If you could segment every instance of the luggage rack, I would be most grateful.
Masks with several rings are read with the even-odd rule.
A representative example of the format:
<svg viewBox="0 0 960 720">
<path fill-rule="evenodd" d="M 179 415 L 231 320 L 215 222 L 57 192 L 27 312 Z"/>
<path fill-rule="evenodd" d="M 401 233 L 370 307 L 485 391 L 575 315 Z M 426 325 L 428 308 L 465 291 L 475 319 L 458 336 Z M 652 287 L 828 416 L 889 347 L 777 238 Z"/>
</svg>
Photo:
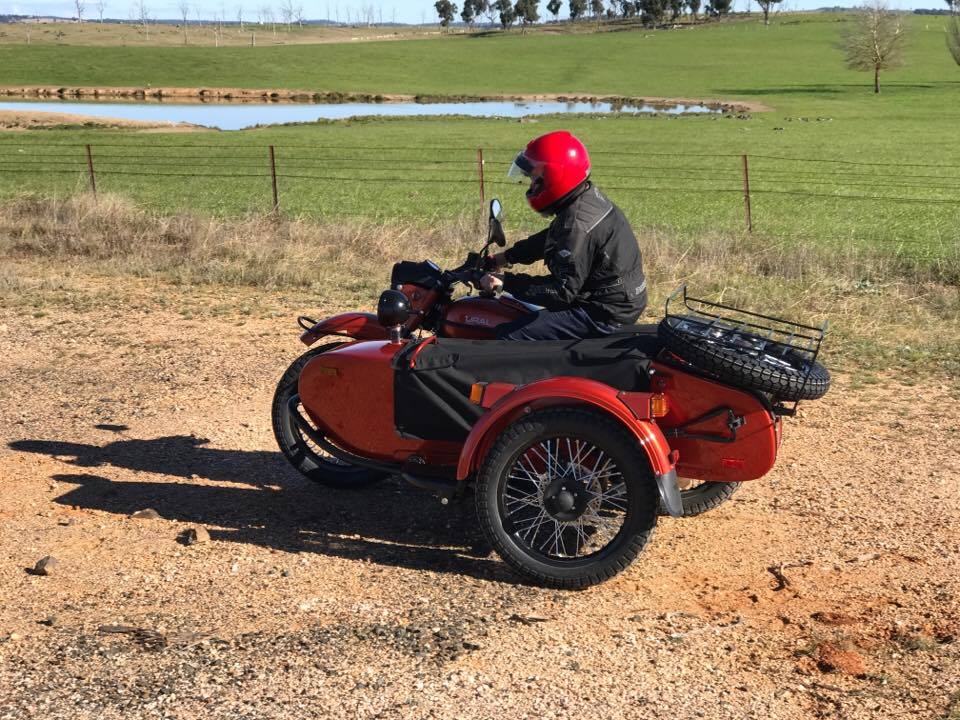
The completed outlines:
<svg viewBox="0 0 960 720">
<path fill-rule="evenodd" d="M 696 327 L 701 336 L 713 338 L 714 343 L 721 343 L 743 351 L 786 363 L 784 359 L 788 353 L 798 354 L 803 358 L 806 368 L 801 387 L 805 389 L 828 327 L 827 320 L 819 327 L 794 322 L 738 308 L 728 305 L 689 296 L 685 282 L 667 298 L 665 305 L 665 319 L 672 318 Z M 776 414 L 790 416 L 795 415 L 799 400 L 795 400 L 790 408 L 780 402 L 772 408 Z M 675 306 L 682 301 L 682 315 L 671 311 L 671 305 Z"/>
</svg>

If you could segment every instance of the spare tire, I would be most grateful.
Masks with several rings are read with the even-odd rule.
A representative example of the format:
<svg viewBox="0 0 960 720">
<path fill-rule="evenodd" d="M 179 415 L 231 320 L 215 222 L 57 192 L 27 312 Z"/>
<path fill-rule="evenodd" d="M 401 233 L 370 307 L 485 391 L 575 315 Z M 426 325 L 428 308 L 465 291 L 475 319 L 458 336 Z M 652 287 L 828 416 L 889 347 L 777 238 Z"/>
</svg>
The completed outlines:
<svg viewBox="0 0 960 720">
<path fill-rule="evenodd" d="M 805 353 L 781 344 L 772 344 L 761 336 L 719 323 L 708 323 L 695 316 L 668 316 L 661 321 L 658 327 L 659 338 L 669 350 L 683 360 L 715 377 L 722 382 L 738 387 L 768 393 L 777 401 L 792 401 L 817 399 L 825 395 L 830 385 L 830 374 L 823 365 L 808 358 Z"/>
</svg>

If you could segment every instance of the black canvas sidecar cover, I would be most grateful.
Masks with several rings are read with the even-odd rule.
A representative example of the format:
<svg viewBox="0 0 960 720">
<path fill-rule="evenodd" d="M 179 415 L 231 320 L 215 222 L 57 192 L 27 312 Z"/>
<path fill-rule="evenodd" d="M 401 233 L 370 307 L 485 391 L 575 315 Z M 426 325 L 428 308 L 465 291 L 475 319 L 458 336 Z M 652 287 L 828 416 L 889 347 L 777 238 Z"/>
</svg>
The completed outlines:
<svg viewBox="0 0 960 720">
<path fill-rule="evenodd" d="M 651 360 L 661 348 L 654 326 L 641 326 L 633 330 L 596 339 L 553 341 L 510 341 L 439 339 L 421 348 L 411 369 L 410 360 L 419 344 L 415 342 L 397 354 L 394 360 L 395 424 L 400 436 L 427 440 L 463 441 L 473 425 L 485 411 L 469 401 L 471 386 L 478 382 L 501 382 L 520 385 L 559 376 L 589 378 L 623 391 L 649 391 L 649 368 Z"/>
</svg>

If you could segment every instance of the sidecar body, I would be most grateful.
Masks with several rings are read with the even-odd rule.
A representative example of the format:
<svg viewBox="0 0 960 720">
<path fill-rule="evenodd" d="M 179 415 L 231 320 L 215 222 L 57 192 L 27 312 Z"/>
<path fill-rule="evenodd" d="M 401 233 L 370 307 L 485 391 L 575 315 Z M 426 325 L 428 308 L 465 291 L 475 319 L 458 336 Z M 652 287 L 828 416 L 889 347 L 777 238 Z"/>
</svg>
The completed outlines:
<svg viewBox="0 0 960 720">
<path fill-rule="evenodd" d="M 736 482 L 763 477 L 775 463 L 780 436 L 780 419 L 763 395 L 717 383 L 663 350 L 654 325 L 599 339 L 526 343 L 431 338 L 394 344 L 386 341 L 352 342 L 310 359 L 300 374 L 298 402 L 308 417 L 297 422 L 345 462 L 400 474 L 443 495 L 457 493 L 476 475 L 489 449 L 505 429 L 523 416 L 548 407 L 581 408 L 614 421 L 634 439 L 657 482 L 662 507 L 673 516 L 681 513 L 678 477 L 711 482 Z"/>
</svg>

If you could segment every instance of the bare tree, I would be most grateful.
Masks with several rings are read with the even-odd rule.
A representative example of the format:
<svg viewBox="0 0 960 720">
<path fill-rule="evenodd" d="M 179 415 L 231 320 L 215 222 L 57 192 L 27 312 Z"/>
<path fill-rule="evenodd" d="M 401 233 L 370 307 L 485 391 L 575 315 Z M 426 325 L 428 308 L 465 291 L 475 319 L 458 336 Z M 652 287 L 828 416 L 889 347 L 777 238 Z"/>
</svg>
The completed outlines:
<svg viewBox="0 0 960 720">
<path fill-rule="evenodd" d="M 74 0 L 74 2 L 77 18 L 78 23 L 83 23 L 83 15 L 86 9 L 86 5 L 85 0 Z"/>
<path fill-rule="evenodd" d="M 145 0 L 139 0 L 135 6 L 138 20 L 147 38 L 149 38 L 149 31 L 150 11 L 146 4 Z"/>
<path fill-rule="evenodd" d="M 769 17 L 770 11 L 773 5 L 782 2 L 782 0 L 757 0 L 757 2 L 760 7 L 763 14 L 764 25 L 769 25 Z"/>
<path fill-rule="evenodd" d="M 489 26 L 494 26 L 496 22 L 498 12 L 496 7 L 494 7 L 494 3 L 487 0 L 474 0 L 474 5 L 477 16 L 484 15 L 487 19 Z"/>
<path fill-rule="evenodd" d="M 287 27 L 287 31 L 290 31 L 294 16 L 294 4 L 293 0 L 281 0 L 280 5 L 280 13 L 282 21 Z"/>
<path fill-rule="evenodd" d="M 243 6 L 238 4 L 236 12 L 237 21 L 239 26 L 239 33 L 244 34 Z"/>
<path fill-rule="evenodd" d="M 96 6 L 98 11 L 99 23 L 102 24 L 104 17 L 106 3 L 105 0 L 97 0 Z"/>
<path fill-rule="evenodd" d="M 880 93 L 879 71 L 903 65 L 902 52 L 905 33 L 899 13 L 890 11 L 881 0 L 875 0 L 873 4 L 863 7 L 858 13 L 851 27 L 844 32 L 843 41 L 846 64 L 850 69 L 874 72 L 874 93 Z"/>
<path fill-rule="evenodd" d="M 959 66 L 960 64 L 960 21 L 955 17 L 950 19 L 947 31 L 947 45 L 952 57 Z"/>
<path fill-rule="evenodd" d="M 295 19 L 299 27 L 302 29 L 305 20 L 304 7 L 302 2 L 298 2 L 294 9 Z"/>
<path fill-rule="evenodd" d="M 270 26 L 272 34 L 276 39 L 276 25 L 274 12 L 271 6 L 263 6 L 261 9 L 263 19 L 263 23 Z"/>
<path fill-rule="evenodd" d="M 191 7 L 188 0 L 181 0 L 178 4 L 178 8 L 180 12 L 182 22 L 183 42 L 184 46 L 188 44 L 187 30 L 189 19 L 189 14 Z"/>
</svg>

